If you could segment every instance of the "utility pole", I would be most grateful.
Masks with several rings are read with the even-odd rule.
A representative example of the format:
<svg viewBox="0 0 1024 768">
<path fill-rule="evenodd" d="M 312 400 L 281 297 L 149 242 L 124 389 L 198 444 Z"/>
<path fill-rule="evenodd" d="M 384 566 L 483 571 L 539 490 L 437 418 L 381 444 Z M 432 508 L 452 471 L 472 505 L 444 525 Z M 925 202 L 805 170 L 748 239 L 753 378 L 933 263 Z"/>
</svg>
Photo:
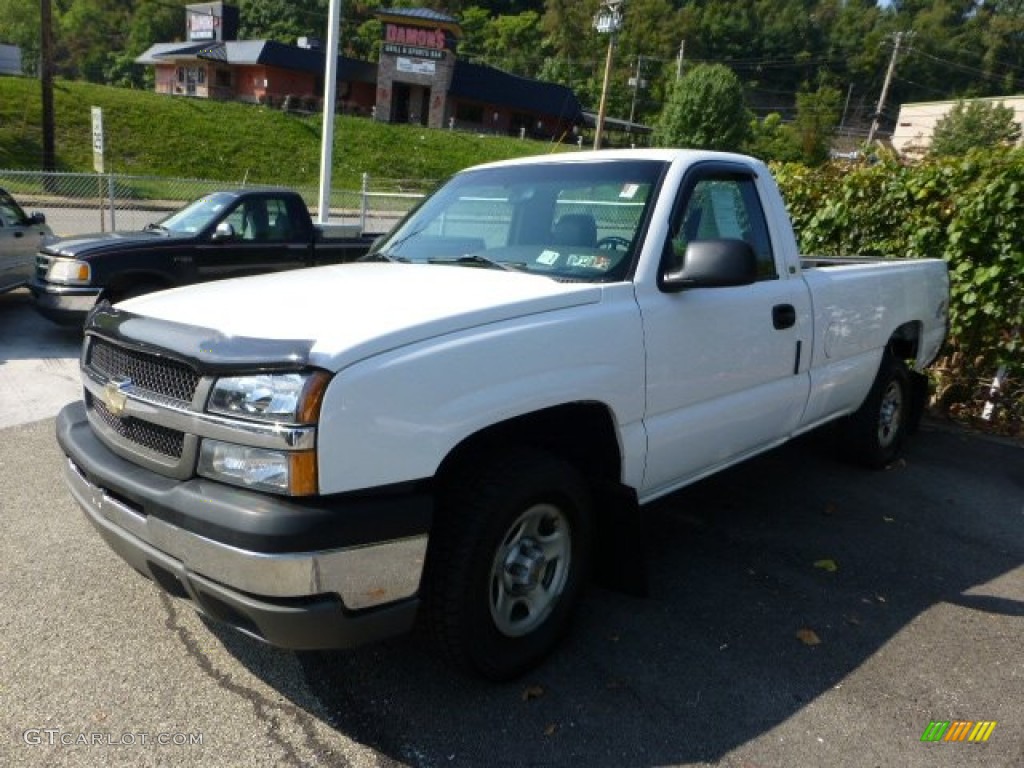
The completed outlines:
<svg viewBox="0 0 1024 768">
<path fill-rule="evenodd" d="M 53 56 L 52 11 L 51 0 L 41 0 L 41 37 L 40 44 L 41 64 L 40 68 L 42 119 L 42 166 L 44 171 L 52 171 L 56 169 L 55 156 L 55 127 L 53 85 Z"/>
<path fill-rule="evenodd" d="M 647 87 L 647 81 L 642 79 L 642 67 L 644 56 L 637 54 L 636 72 L 635 77 L 631 78 L 631 84 L 633 88 L 633 92 L 629 120 L 629 130 L 632 131 L 635 114 L 635 110 L 638 97 L 638 89 Z"/>
<path fill-rule="evenodd" d="M 622 25 L 622 6 L 626 0 L 603 0 L 602 7 L 594 19 L 594 27 L 600 33 L 608 33 L 609 39 L 598 116 L 595 131 L 594 150 L 600 149 L 606 114 L 608 92 L 614 48 L 617 34 Z"/>
<path fill-rule="evenodd" d="M 679 51 L 677 57 L 676 80 L 681 79 L 684 60 L 685 52 L 685 39 L 683 39 L 680 44 Z"/>
<path fill-rule="evenodd" d="M 869 132 L 867 139 L 868 146 L 873 142 L 875 134 L 878 130 L 882 114 L 887 98 L 889 89 L 894 72 L 904 34 L 903 32 L 897 32 L 894 37 L 894 46 L 881 93 Z M 907 33 L 908 40 L 913 33 Z"/>
</svg>

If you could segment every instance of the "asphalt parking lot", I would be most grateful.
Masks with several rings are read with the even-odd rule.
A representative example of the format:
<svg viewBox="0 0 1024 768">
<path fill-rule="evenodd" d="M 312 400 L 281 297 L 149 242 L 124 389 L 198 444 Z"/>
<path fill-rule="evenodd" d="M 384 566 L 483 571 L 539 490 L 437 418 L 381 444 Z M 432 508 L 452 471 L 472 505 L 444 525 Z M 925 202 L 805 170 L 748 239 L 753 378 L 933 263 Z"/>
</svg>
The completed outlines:
<svg viewBox="0 0 1024 768">
<path fill-rule="evenodd" d="M 159 765 L 236 766 L 606 766 L 717 765 L 739 768 L 778 766 L 1024 766 L 1024 447 L 929 423 L 911 443 L 905 459 L 884 472 L 869 472 L 838 462 L 818 439 L 801 440 L 663 500 L 647 511 L 649 597 L 631 597 L 594 587 L 587 596 L 571 638 L 545 666 L 515 683 L 491 685 L 460 677 L 436 660 L 418 635 L 346 653 L 283 653 L 206 622 L 138 576 L 104 546 L 63 488 L 52 417 L 61 403 L 76 397 L 77 336 L 35 316 L 24 294 L 0 295 L 0 553 L 3 577 L 0 598 L 0 766 Z M 932 721 L 996 722 L 986 743 L 921 741 Z"/>
</svg>

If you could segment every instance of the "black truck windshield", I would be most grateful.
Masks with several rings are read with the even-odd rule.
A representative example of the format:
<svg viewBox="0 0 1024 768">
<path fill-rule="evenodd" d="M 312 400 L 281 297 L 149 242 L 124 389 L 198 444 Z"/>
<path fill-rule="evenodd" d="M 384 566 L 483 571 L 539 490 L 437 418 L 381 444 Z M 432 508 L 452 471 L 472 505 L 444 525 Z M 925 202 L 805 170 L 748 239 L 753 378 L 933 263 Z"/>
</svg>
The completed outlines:
<svg viewBox="0 0 1024 768">
<path fill-rule="evenodd" d="M 237 198 L 233 195 L 225 193 L 215 193 L 199 199 L 177 212 L 159 222 L 157 228 L 173 232 L 194 234 L 203 230 L 215 220 L 221 217 L 227 208 L 233 204 Z"/>
<path fill-rule="evenodd" d="M 628 270 L 647 214 L 667 163 L 648 160 L 610 160 L 601 164 L 564 162 L 478 169 L 457 175 L 416 209 L 375 251 L 375 256 L 396 261 L 510 269 L 572 280 L 605 281 L 622 279 Z"/>
</svg>

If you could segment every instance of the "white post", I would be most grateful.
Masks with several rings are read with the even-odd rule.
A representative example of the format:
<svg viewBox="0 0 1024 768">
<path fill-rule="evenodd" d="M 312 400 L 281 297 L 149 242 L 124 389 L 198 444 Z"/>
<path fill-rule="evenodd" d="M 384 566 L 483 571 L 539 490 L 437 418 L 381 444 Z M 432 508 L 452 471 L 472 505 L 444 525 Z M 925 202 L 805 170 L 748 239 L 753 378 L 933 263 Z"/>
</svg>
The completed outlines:
<svg viewBox="0 0 1024 768">
<path fill-rule="evenodd" d="M 368 211 L 369 174 L 365 171 L 362 175 L 361 184 L 360 222 L 360 231 L 365 234 L 366 228 L 366 223 Z"/>
<path fill-rule="evenodd" d="M 336 98 L 337 67 L 339 51 L 341 0 L 330 0 L 328 26 L 327 52 L 325 58 L 325 75 L 320 174 L 320 185 L 318 207 L 318 220 L 322 225 L 329 222 L 335 110 Z"/>
</svg>

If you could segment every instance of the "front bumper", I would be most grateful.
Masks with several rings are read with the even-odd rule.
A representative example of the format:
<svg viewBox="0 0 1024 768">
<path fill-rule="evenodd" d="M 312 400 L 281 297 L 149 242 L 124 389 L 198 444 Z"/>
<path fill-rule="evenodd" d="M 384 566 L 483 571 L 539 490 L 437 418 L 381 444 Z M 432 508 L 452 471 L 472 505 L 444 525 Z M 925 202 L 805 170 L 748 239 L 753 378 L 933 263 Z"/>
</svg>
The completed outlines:
<svg viewBox="0 0 1024 768">
<path fill-rule="evenodd" d="M 86 317 L 95 304 L 102 289 L 95 287 L 77 287 L 52 284 L 33 278 L 28 283 L 28 287 L 33 295 L 36 309 L 46 318 L 61 325 L 83 325 Z"/>
<path fill-rule="evenodd" d="M 127 562 L 171 594 L 191 601 L 199 611 L 275 646 L 296 649 L 344 648 L 400 634 L 412 628 L 418 606 L 418 592 L 432 510 L 429 495 L 415 492 L 318 498 L 300 501 L 256 493 L 198 478 L 184 481 L 168 478 L 129 462 L 112 453 L 91 431 L 83 403 L 73 403 L 62 410 L 57 421 L 57 439 L 68 458 L 64 475 L 73 496 L 109 546 Z"/>
</svg>

